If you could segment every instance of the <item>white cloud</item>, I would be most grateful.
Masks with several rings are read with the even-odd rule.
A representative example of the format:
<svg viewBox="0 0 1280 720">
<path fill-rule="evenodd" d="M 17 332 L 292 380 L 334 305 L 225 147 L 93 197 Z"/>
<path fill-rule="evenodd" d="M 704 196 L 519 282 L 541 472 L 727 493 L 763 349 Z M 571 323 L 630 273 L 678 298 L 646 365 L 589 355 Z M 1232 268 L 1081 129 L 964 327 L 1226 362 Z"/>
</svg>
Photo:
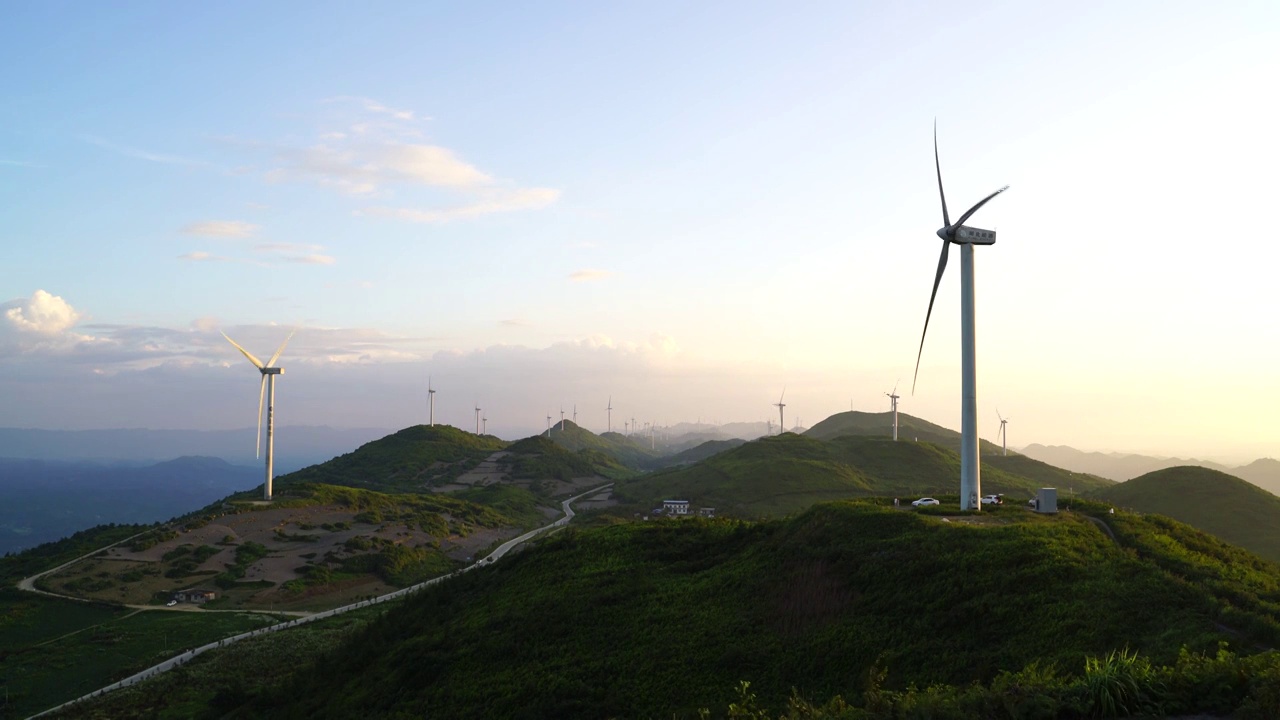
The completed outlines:
<svg viewBox="0 0 1280 720">
<path fill-rule="evenodd" d="M 331 256 L 319 254 L 306 254 L 308 255 L 288 256 L 280 258 L 284 262 L 302 264 L 325 265 L 331 265 L 335 263 L 335 259 Z"/>
<path fill-rule="evenodd" d="M 207 237 L 218 237 L 245 238 L 253 236 L 260 228 L 256 225 L 240 221 L 204 221 L 190 224 L 182 228 L 181 232 L 185 234 Z"/>
<path fill-rule="evenodd" d="M 396 207 L 376 206 L 357 212 L 362 215 L 390 217 L 421 223 L 440 223 L 504 212 L 539 209 L 558 201 L 559 189 L 519 186 L 490 174 L 463 159 L 455 150 L 437 144 L 417 141 L 422 135 L 414 112 L 392 108 L 369 98 L 356 96 L 338 96 L 324 102 L 356 104 L 364 114 L 356 123 L 347 118 L 340 129 L 329 128 L 317 134 L 316 142 L 277 147 L 273 164 L 262 175 L 268 183 L 308 182 L 356 197 L 387 196 L 394 192 L 407 197 L 412 205 Z M 441 206 L 440 193 L 456 196 L 452 206 Z"/>
<path fill-rule="evenodd" d="M 611 271 L 595 269 L 584 269 L 572 272 L 569 276 L 569 280 L 573 282 L 586 282 L 604 279 L 613 275 Z"/>
<path fill-rule="evenodd" d="M 559 197 L 561 191 L 547 188 L 526 188 L 510 190 L 491 190 L 484 193 L 485 197 L 478 201 L 449 208 L 429 210 L 375 206 L 356 211 L 361 215 L 391 217 L 418 223 L 443 223 L 455 220 L 472 218 L 490 214 L 543 208 L 555 202 Z"/>
<path fill-rule="evenodd" d="M 397 120 L 410 121 L 415 119 L 415 115 L 412 111 L 393 109 L 371 98 L 356 96 L 338 96 L 324 100 L 326 103 L 349 102 L 361 105 L 365 110 L 370 112 L 389 115 Z"/>
<path fill-rule="evenodd" d="M 260 243 L 254 246 L 254 251 L 259 252 L 316 252 L 324 248 L 320 245 L 296 243 L 273 242 L 275 243 Z"/>
<path fill-rule="evenodd" d="M 22 303 L 15 307 L 11 307 L 5 311 L 5 318 L 11 326 L 21 331 L 38 333 L 44 335 L 55 335 L 70 329 L 80 320 L 81 314 L 77 311 L 61 297 L 51 294 L 40 288 L 27 301 L 16 301 Z"/>
</svg>

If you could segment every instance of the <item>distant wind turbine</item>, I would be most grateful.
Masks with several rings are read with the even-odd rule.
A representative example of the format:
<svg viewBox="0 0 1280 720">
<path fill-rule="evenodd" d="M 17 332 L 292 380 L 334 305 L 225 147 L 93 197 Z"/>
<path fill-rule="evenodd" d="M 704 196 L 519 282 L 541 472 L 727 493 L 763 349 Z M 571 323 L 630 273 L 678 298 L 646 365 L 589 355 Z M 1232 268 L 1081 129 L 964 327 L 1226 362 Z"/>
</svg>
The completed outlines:
<svg viewBox="0 0 1280 720">
<path fill-rule="evenodd" d="M 549 415 L 546 417 L 547 421 L 547 437 L 549 438 L 551 435 L 551 422 L 553 416 Z"/>
<path fill-rule="evenodd" d="M 283 373 L 283 368 L 274 366 L 294 333 L 292 331 L 266 364 L 264 364 L 223 332 L 223 336 L 251 362 L 259 370 L 261 377 L 257 433 L 257 446 L 255 457 L 261 456 L 263 402 L 266 397 L 266 438 L 264 500 L 272 500 L 274 429 L 274 378 Z"/>
<path fill-rule="evenodd" d="M 560 410 L 560 416 L 559 429 L 564 430 L 564 419 L 565 413 L 562 406 Z"/>
<path fill-rule="evenodd" d="M 576 402 L 573 406 L 572 417 L 572 421 L 573 421 L 575 425 L 577 425 L 577 421 Z"/>
<path fill-rule="evenodd" d="M 481 434 L 481 409 L 478 405 L 478 400 L 474 409 L 475 413 L 476 428 L 475 431 L 477 435 Z"/>
<path fill-rule="evenodd" d="M 943 242 L 935 279 L 924 326 L 912 389 L 914 393 L 925 336 L 934 301 L 947 263 L 950 244 L 960 245 L 961 261 L 962 374 L 961 459 L 961 509 L 982 509 L 978 499 L 981 495 L 980 460 L 978 451 L 976 381 L 976 352 L 974 284 L 974 246 L 995 244 L 996 232 L 963 225 L 969 218 L 988 202 L 1009 187 L 1004 187 L 990 194 L 968 210 L 953 224 L 949 218 L 940 170 L 935 123 L 934 139 L 935 163 L 942 208 L 944 226 L 935 233 Z"/>
<path fill-rule="evenodd" d="M 885 394 L 891 399 L 892 412 L 893 414 L 893 423 L 892 427 L 893 431 L 893 439 L 896 443 L 898 439 L 898 432 L 899 428 L 898 421 L 898 411 L 897 407 L 900 396 L 896 396 L 896 390 L 897 384 L 896 382 L 893 391 Z"/>
<path fill-rule="evenodd" d="M 482 417 L 481 422 L 482 420 L 482 434 L 487 434 L 487 417 Z"/>
<path fill-rule="evenodd" d="M 997 407 L 997 414 L 1000 419 L 1000 425 L 999 434 L 1002 444 L 1002 454 L 1007 456 L 1007 423 L 1009 419 L 1001 416 Z"/>
<path fill-rule="evenodd" d="M 783 434 L 785 431 L 784 412 L 785 404 L 782 399 L 785 397 L 785 386 L 778 402 L 772 405 L 778 407 L 780 415 L 779 434 Z"/>
<path fill-rule="evenodd" d="M 611 432 L 611 413 L 612 409 L 611 402 L 611 395 L 608 401 L 607 413 L 608 412 L 607 428 L 607 432 Z"/>
<path fill-rule="evenodd" d="M 434 395 L 436 391 L 432 387 L 430 375 L 429 377 L 429 386 L 428 390 L 429 398 L 429 426 L 434 426 Z"/>
</svg>

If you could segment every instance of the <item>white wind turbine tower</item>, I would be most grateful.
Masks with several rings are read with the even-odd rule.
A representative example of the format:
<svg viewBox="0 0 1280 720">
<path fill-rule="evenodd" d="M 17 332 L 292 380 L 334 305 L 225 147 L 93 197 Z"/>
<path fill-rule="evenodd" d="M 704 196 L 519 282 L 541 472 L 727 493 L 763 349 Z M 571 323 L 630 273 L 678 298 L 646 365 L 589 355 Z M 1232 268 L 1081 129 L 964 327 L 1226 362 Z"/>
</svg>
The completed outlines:
<svg viewBox="0 0 1280 720">
<path fill-rule="evenodd" d="M 562 406 L 560 410 L 560 416 L 559 429 L 564 430 L 564 421 L 565 413 Z"/>
<path fill-rule="evenodd" d="M 891 404 L 893 416 L 893 439 L 896 443 L 898 439 L 898 432 L 899 428 L 898 419 L 898 401 L 900 397 L 896 395 L 896 389 L 897 385 L 895 382 L 895 386 L 892 392 L 886 394 L 891 400 Z"/>
<path fill-rule="evenodd" d="M 1007 423 L 1009 419 L 1001 416 L 997 407 L 997 414 L 1000 419 L 1000 424 L 999 435 L 1002 445 L 1002 455 L 1007 456 Z"/>
<path fill-rule="evenodd" d="M 547 422 L 547 437 L 549 438 L 551 435 L 551 425 L 552 415 L 546 416 Z"/>
<path fill-rule="evenodd" d="M 478 400 L 474 409 L 475 415 L 475 421 L 476 423 L 475 432 L 477 435 L 481 434 L 481 409 L 478 405 Z"/>
<path fill-rule="evenodd" d="M 576 402 L 573 406 L 572 416 L 572 420 L 577 426 L 577 421 Z"/>
<path fill-rule="evenodd" d="M 784 409 L 786 405 L 782 402 L 785 395 L 785 386 L 778 403 L 773 403 L 774 406 L 778 407 L 780 415 L 779 436 L 785 432 Z"/>
<path fill-rule="evenodd" d="M 607 432 L 611 432 L 611 413 L 612 409 L 611 402 L 611 395 L 609 398 L 607 410 L 608 414 L 607 427 Z"/>
<path fill-rule="evenodd" d="M 258 416 L 256 457 L 261 455 L 263 402 L 265 397 L 267 419 L 265 465 L 264 500 L 272 500 L 274 429 L 274 378 L 283 373 L 283 368 L 274 366 L 294 333 L 292 331 L 266 364 L 263 363 L 224 333 L 223 336 L 251 362 L 261 373 L 260 396 Z"/>
<path fill-rule="evenodd" d="M 429 375 L 429 386 L 428 390 L 429 398 L 429 426 L 434 427 L 434 395 L 436 391 L 432 388 L 431 379 Z"/>
<path fill-rule="evenodd" d="M 487 434 L 487 417 L 482 417 L 481 421 L 482 421 L 482 434 Z"/>
<path fill-rule="evenodd" d="M 944 226 L 935 232 L 943 243 L 921 341 L 915 374 L 917 380 L 924 339 L 936 294 L 947 263 L 949 248 L 952 243 L 960 245 L 961 261 L 962 378 L 961 467 L 961 509 L 980 510 L 981 488 L 979 446 L 977 427 L 975 314 L 974 283 L 974 246 L 995 244 L 996 232 L 963 225 L 973 214 L 993 198 L 1008 188 L 1004 187 L 990 194 L 965 212 L 954 225 L 950 220 L 943 189 L 938 156 L 935 123 L 935 162 L 944 222 Z M 913 395 L 916 382 L 913 378 Z"/>
</svg>

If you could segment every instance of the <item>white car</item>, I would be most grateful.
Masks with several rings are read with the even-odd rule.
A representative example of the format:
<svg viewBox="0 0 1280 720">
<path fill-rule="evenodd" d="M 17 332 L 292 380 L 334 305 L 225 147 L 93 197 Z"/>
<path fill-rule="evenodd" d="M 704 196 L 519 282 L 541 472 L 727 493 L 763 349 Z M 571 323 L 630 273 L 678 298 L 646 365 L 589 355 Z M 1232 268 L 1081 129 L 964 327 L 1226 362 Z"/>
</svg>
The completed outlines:
<svg viewBox="0 0 1280 720">
<path fill-rule="evenodd" d="M 993 495 L 988 495 L 981 498 L 981 504 L 986 505 L 996 505 L 1003 504 L 1003 494 L 991 494 Z"/>
<path fill-rule="evenodd" d="M 918 507 L 927 506 L 933 506 L 940 505 L 940 501 L 936 499 L 928 497 L 924 497 L 912 502 L 912 506 Z"/>
</svg>

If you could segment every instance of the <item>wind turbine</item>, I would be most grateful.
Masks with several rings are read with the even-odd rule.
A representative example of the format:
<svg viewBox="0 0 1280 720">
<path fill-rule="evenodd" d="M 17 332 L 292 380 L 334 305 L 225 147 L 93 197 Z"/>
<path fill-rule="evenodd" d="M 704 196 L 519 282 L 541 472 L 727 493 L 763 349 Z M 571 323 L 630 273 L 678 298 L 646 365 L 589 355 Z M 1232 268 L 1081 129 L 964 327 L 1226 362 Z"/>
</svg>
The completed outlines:
<svg viewBox="0 0 1280 720">
<path fill-rule="evenodd" d="M 487 417 L 482 417 L 482 434 L 487 434 Z"/>
<path fill-rule="evenodd" d="M 1000 427 L 999 434 L 1002 444 L 1002 455 L 1007 456 L 1007 431 L 1006 426 L 1009 419 L 1001 416 L 997 407 L 997 414 L 1000 419 Z"/>
<path fill-rule="evenodd" d="M 559 429 L 564 430 L 564 419 L 565 413 L 562 406 L 560 410 L 560 418 Z"/>
<path fill-rule="evenodd" d="M 778 407 L 780 415 L 779 436 L 785 432 L 784 411 L 785 405 L 782 401 L 785 396 L 785 386 L 778 403 L 772 404 L 777 407 Z"/>
<path fill-rule="evenodd" d="M 612 409 L 611 402 L 611 395 L 609 398 L 607 410 L 608 414 L 607 427 L 607 432 L 611 432 L 611 413 Z"/>
<path fill-rule="evenodd" d="M 575 424 L 576 425 L 577 424 L 577 420 L 576 403 L 573 405 L 572 420 Z"/>
<path fill-rule="evenodd" d="M 478 400 L 474 409 L 475 413 L 476 428 L 475 431 L 477 435 L 481 434 L 481 409 L 478 405 Z"/>
<path fill-rule="evenodd" d="M 429 387 L 428 391 L 429 397 L 429 426 L 434 426 L 434 395 L 436 391 L 432 388 L 430 375 L 429 377 Z"/>
<path fill-rule="evenodd" d="M 893 415 L 893 439 L 896 443 L 898 439 L 898 416 L 897 407 L 900 396 L 896 395 L 897 382 L 895 386 L 892 392 L 886 394 L 891 400 L 892 411 Z"/>
<path fill-rule="evenodd" d="M 294 334 L 292 331 L 275 353 L 265 364 L 238 344 L 223 332 L 223 336 L 255 366 L 261 374 L 260 397 L 258 413 L 257 446 L 255 457 L 261 457 L 263 404 L 265 397 L 267 420 L 265 466 L 264 499 L 270 501 L 272 497 L 274 430 L 274 378 L 283 373 L 283 368 L 273 366 Z"/>
<path fill-rule="evenodd" d="M 549 415 L 546 417 L 547 421 L 547 437 L 550 438 L 551 434 L 551 422 L 553 416 Z"/>
<path fill-rule="evenodd" d="M 943 215 L 944 226 L 935 233 L 943 242 L 935 280 L 926 316 L 912 389 L 914 393 L 925 336 L 934 301 L 947 263 L 949 248 L 952 243 L 960 245 L 961 263 L 962 379 L 961 456 L 961 508 L 980 510 L 981 485 L 977 427 L 975 311 L 974 288 L 974 245 L 994 245 L 997 232 L 967 226 L 963 224 L 985 204 L 1009 187 L 1003 187 L 984 198 L 968 210 L 953 224 L 949 218 L 940 171 L 935 123 L 934 139 L 935 163 Z"/>
</svg>

